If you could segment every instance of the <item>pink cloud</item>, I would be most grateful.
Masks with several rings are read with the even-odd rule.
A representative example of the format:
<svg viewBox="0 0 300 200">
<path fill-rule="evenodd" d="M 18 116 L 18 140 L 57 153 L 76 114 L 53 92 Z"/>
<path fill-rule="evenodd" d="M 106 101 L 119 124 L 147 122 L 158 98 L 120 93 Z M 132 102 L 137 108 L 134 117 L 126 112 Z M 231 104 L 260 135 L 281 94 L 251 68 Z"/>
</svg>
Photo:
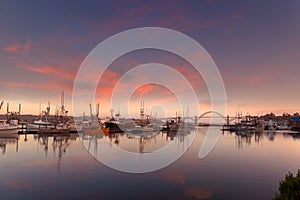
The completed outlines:
<svg viewBox="0 0 300 200">
<path fill-rule="evenodd" d="M 72 85 L 62 82 L 48 82 L 40 83 L 42 82 L 36 83 L 30 83 L 12 82 L 3 82 L 1 83 L 8 86 L 19 87 L 31 88 L 36 89 L 49 90 L 53 91 L 58 89 L 61 88 L 62 90 L 66 90 L 67 92 L 71 93 L 73 87 L 72 86 Z"/>
<path fill-rule="evenodd" d="M 57 69 L 53 67 L 49 66 L 40 67 L 39 69 L 39 67 L 29 66 L 22 66 L 21 68 L 31 71 L 44 74 L 60 74 L 60 71 Z"/>
<path fill-rule="evenodd" d="M 139 95 L 143 95 L 149 93 L 155 89 L 155 86 L 152 84 L 148 84 L 144 85 L 138 88 L 136 91 Z"/>
<path fill-rule="evenodd" d="M 1 49 L 4 51 L 10 53 L 19 53 L 27 55 L 28 53 L 31 49 L 32 43 L 31 41 L 28 41 L 24 44 L 17 43 L 9 45 Z"/>
<path fill-rule="evenodd" d="M 64 71 L 62 67 L 55 67 L 47 65 L 46 65 L 42 67 L 26 66 L 22 66 L 20 67 L 26 70 L 42 74 L 45 74 L 59 76 L 65 79 L 73 80 L 75 77 L 75 72 L 73 71 L 70 72 L 65 69 Z"/>
<path fill-rule="evenodd" d="M 106 70 L 103 74 L 100 81 L 99 80 L 99 84 L 97 88 L 97 94 L 100 94 L 102 98 L 103 97 L 110 97 L 112 94 L 114 88 L 117 82 L 120 78 L 121 77 L 120 73 L 110 70 Z"/>
<path fill-rule="evenodd" d="M 134 93 L 131 98 L 134 99 L 139 99 L 144 98 L 149 100 L 154 104 L 163 104 L 167 103 L 176 102 L 177 98 L 176 97 L 169 89 L 157 84 L 146 84 L 136 89 Z"/>
</svg>

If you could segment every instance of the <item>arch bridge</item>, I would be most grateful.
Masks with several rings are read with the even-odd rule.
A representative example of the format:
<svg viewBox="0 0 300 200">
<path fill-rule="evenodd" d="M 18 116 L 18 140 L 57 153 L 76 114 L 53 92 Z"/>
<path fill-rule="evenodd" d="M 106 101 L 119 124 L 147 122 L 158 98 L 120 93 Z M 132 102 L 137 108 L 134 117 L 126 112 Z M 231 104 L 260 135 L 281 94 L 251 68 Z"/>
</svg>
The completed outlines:
<svg viewBox="0 0 300 200">
<path fill-rule="evenodd" d="M 195 123 L 198 124 L 201 119 L 204 118 L 219 118 L 223 119 L 225 124 L 228 124 L 233 121 L 236 120 L 236 117 L 233 117 L 225 116 L 222 114 L 216 111 L 208 111 L 203 113 L 198 117 L 197 118 L 196 120 L 195 118 Z M 210 114 L 214 114 L 218 116 L 214 116 L 206 117 L 206 116 Z"/>
</svg>

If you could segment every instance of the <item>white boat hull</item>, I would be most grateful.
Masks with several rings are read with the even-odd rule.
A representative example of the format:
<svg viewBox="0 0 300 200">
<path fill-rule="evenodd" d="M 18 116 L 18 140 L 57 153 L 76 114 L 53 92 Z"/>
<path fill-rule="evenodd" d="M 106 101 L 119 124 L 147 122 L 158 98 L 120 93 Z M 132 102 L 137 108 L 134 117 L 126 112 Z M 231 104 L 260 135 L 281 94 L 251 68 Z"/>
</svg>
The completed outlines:
<svg viewBox="0 0 300 200">
<path fill-rule="evenodd" d="M 28 123 L 27 126 L 27 132 L 39 132 L 37 131 L 41 128 L 54 128 L 54 126 L 52 125 L 36 124 L 32 123 Z"/>
<path fill-rule="evenodd" d="M 17 134 L 19 132 L 19 128 L 17 127 L 3 127 L 5 128 L 1 127 L 0 128 L 0 135 L 3 134 Z"/>
</svg>

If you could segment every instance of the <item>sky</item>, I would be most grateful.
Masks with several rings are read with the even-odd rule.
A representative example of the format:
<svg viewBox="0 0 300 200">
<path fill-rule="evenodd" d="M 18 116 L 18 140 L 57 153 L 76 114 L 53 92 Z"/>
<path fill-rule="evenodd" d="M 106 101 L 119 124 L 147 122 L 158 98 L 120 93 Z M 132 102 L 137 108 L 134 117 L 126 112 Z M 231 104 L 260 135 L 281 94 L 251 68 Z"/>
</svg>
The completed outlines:
<svg viewBox="0 0 300 200">
<path fill-rule="evenodd" d="M 2 0 L 0 4 L 0 99 L 10 103 L 11 110 L 17 110 L 18 104 L 22 103 L 22 113 L 38 114 L 40 102 L 45 108 L 49 100 L 52 107 L 52 115 L 60 103 L 60 93 L 65 90 L 65 101 L 67 109 L 72 113 L 72 96 L 74 81 L 78 71 L 87 55 L 99 44 L 114 35 L 126 30 L 143 27 L 159 27 L 171 29 L 183 33 L 197 41 L 209 54 L 215 63 L 223 78 L 227 100 L 227 114 L 234 116 L 237 110 L 245 114 L 260 115 L 266 113 L 273 112 L 277 114 L 299 112 L 300 108 L 299 80 L 300 76 L 300 23 L 299 1 L 221 1 L 216 0 L 200 1 L 67 1 L 44 1 L 30 0 L 25 2 Z M 153 49 L 143 49 L 121 56 L 109 65 L 99 82 L 96 95 L 96 102 L 100 102 L 100 112 L 103 116 L 108 115 L 112 106 L 109 101 L 118 84 L 118 80 L 123 80 L 128 71 L 135 69 L 137 74 L 133 78 L 146 77 L 147 73 L 136 66 L 148 63 L 159 63 L 169 66 L 184 76 L 195 92 L 197 96 L 201 113 L 211 110 L 210 96 L 203 77 L 196 73 L 192 65 L 187 61 L 172 53 Z M 196 106 L 189 102 L 190 96 L 186 93 L 187 89 L 180 81 L 167 74 L 158 73 L 158 77 L 165 80 L 170 80 L 179 90 L 175 93 L 166 86 L 157 84 L 144 84 L 137 88 L 128 98 L 132 115 L 138 115 L 141 100 L 143 99 L 148 113 L 157 113 L 162 116 L 184 111 L 192 116 Z M 113 109 L 124 113 L 126 108 L 116 99 Z M 185 96 L 184 105 L 178 108 L 178 100 L 176 96 Z M 130 88 L 131 81 L 121 83 Z M 84 109 L 88 112 L 88 102 Z M 6 109 L 2 109 L 0 113 L 5 113 Z"/>
</svg>

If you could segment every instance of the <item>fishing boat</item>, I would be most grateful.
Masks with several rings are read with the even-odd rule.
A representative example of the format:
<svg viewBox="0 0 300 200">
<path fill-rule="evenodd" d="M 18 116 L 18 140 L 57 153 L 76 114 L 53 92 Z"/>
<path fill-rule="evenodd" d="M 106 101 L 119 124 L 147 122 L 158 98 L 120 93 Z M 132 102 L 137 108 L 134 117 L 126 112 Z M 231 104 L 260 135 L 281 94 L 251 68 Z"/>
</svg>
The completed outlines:
<svg viewBox="0 0 300 200">
<path fill-rule="evenodd" d="M 47 127 L 40 127 L 38 130 L 38 134 L 68 134 L 70 130 L 70 126 L 67 124 L 57 124 L 57 125 L 53 127 L 54 126 L 49 127 L 45 126 Z"/>
<path fill-rule="evenodd" d="M 131 132 L 136 134 L 140 134 L 144 132 L 151 132 L 155 131 L 154 126 L 153 124 L 149 124 L 146 126 L 142 126 L 138 125 L 132 126 L 128 128 L 124 129 L 127 131 L 125 132 Z"/>
<path fill-rule="evenodd" d="M 277 124 L 276 129 L 279 130 L 289 130 L 290 127 L 284 122 L 280 121 L 278 121 Z"/>
<path fill-rule="evenodd" d="M 169 120 L 171 121 L 166 121 L 166 123 L 162 126 L 161 131 L 172 131 L 177 132 L 180 125 L 180 124 L 173 119 Z"/>
<path fill-rule="evenodd" d="M 74 123 L 70 123 L 70 131 L 68 132 L 73 133 L 77 133 L 81 131 L 82 131 L 82 125 L 78 123 L 76 123 L 72 122 Z"/>
<path fill-rule="evenodd" d="M 109 128 L 105 128 L 104 126 L 100 126 L 100 124 L 99 123 L 94 121 L 95 122 L 91 121 L 83 121 L 82 123 L 82 127 L 80 131 L 79 132 L 83 133 L 81 134 L 92 135 L 100 135 L 98 134 L 102 135 L 106 133 L 108 133 Z"/>
<path fill-rule="evenodd" d="M 0 134 L 17 134 L 19 130 L 18 124 L 18 120 L 17 120 L 13 118 L 9 118 L 7 118 L 11 120 L 0 120 Z M 9 104 L 7 104 L 7 115 L 10 117 L 12 116 L 9 116 L 10 112 L 9 111 Z M 0 111 L 4 103 L 4 101 L 1 101 L 0 106 Z M 21 108 L 19 104 L 19 114 L 20 112 L 20 108 Z"/>
<path fill-rule="evenodd" d="M 117 121 L 113 119 L 108 121 L 107 121 L 104 123 L 106 128 L 108 128 L 110 133 L 120 133 L 124 132 L 125 129 L 121 127 L 123 127 L 123 124 L 118 121 Z"/>
<path fill-rule="evenodd" d="M 276 122 L 275 124 L 273 120 L 268 120 L 270 121 L 266 121 L 265 124 L 265 130 L 272 131 L 274 131 L 276 126 Z"/>
<path fill-rule="evenodd" d="M 40 116 L 38 120 L 35 120 L 32 122 L 27 123 L 27 132 L 39 132 L 37 131 L 41 128 L 53 128 L 53 127 L 49 121 L 48 122 L 48 118 L 50 113 L 50 102 L 48 102 L 48 106 L 47 106 L 45 111 L 41 111 L 41 103 L 40 106 Z"/>
<path fill-rule="evenodd" d="M 27 132 L 38 132 L 38 131 L 41 127 L 42 129 L 49 128 L 54 128 L 53 124 L 52 126 L 51 123 L 47 121 L 43 121 L 40 119 L 38 120 L 36 120 L 31 123 L 28 123 L 27 126 Z"/>
<path fill-rule="evenodd" d="M 10 120 L 9 122 L 6 120 L 0 120 L 0 134 L 17 134 L 19 130 L 18 123 L 18 121 L 16 120 Z"/>
</svg>

